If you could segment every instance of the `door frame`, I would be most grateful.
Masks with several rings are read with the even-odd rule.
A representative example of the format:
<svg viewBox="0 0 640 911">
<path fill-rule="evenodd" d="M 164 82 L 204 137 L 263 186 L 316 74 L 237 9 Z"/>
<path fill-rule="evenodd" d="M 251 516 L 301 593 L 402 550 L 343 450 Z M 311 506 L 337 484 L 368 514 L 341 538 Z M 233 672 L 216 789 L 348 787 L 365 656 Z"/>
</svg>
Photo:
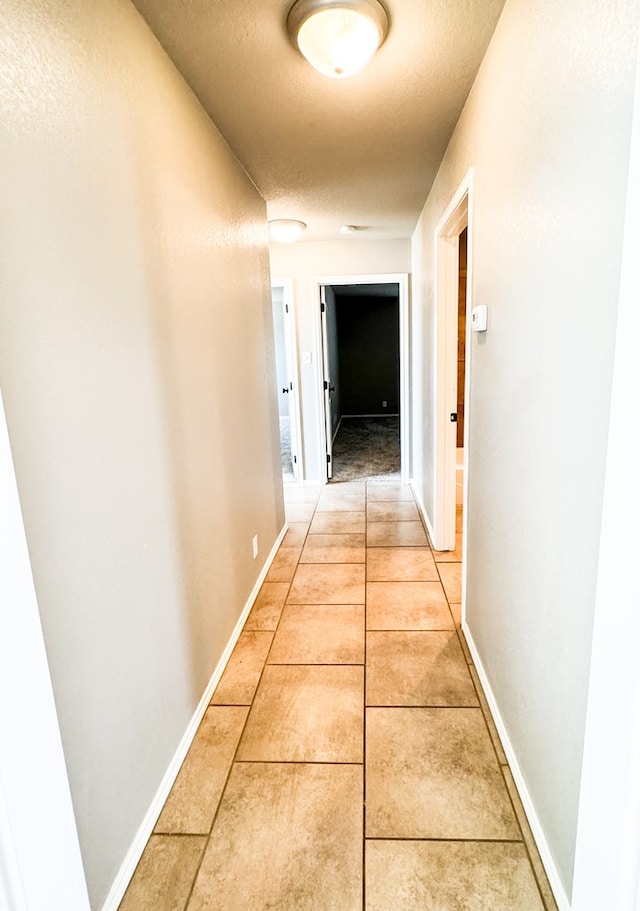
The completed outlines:
<svg viewBox="0 0 640 911">
<path fill-rule="evenodd" d="M 471 370 L 470 356 L 473 261 L 473 169 L 469 169 L 437 224 L 434 234 L 435 294 L 435 434 L 433 487 L 434 491 L 434 514 L 427 523 L 435 550 L 446 551 L 455 549 L 456 525 L 456 424 L 452 423 L 450 415 L 457 412 L 457 351 L 458 327 L 459 234 L 467 227 L 467 269 L 465 371 L 465 412 L 463 444 L 465 455 L 463 494 L 463 552 L 462 609 L 464 614 L 466 579 L 466 533 L 469 475 L 468 445 L 470 421 L 470 392 Z"/>
<path fill-rule="evenodd" d="M 0 906 L 16 911 L 47 911 L 55 894 L 57 906 L 68 911 L 89 911 L 89 902 L 53 691 L 29 557 L 2 398 L 0 393 L 0 606 L 0 755 Z"/>
<path fill-rule="evenodd" d="M 286 278 L 275 278 L 271 280 L 271 289 L 278 288 L 283 288 L 283 302 L 285 306 L 285 346 L 287 361 L 291 376 L 290 381 L 294 386 L 290 390 L 291 446 L 294 454 L 294 437 L 296 461 L 294 467 L 294 483 L 286 486 L 301 486 L 304 476 L 299 376 L 298 363 L 297 324 L 292 278 Z"/>
<path fill-rule="evenodd" d="M 311 298 L 314 303 L 315 351 L 316 374 L 318 444 L 318 455 L 320 466 L 320 478 L 322 483 L 328 482 L 325 442 L 325 412 L 323 378 L 323 362 L 320 293 L 321 286 L 348 285 L 398 284 L 399 322 L 400 388 L 399 393 L 401 476 L 401 482 L 405 484 L 409 482 L 411 462 L 409 418 L 410 414 L 409 357 L 409 280 L 408 273 L 383 273 L 383 274 L 349 275 L 315 277 L 311 279 L 312 294 Z"/>
<path fill-rule="evenodd" d="M 640 57 L 637 61 L 633 114 L 610 411 L 594 619 L 576 840 L 573 887 L 571 907 L 577 911 L 592 911 L 605 906 L 617 911 L 640 908 L 640 666 L 637 659 L 637 643 L 640 636 L 640 576 L 638 572 L 636 540 L 628 528 L 640 512 L 640 479 L 634 467 L 634 454 L 640 450 L 640 405 L 637 393 L 640 383 L 637 330 L 637 253 L 640 236 Z"/>
</svg>

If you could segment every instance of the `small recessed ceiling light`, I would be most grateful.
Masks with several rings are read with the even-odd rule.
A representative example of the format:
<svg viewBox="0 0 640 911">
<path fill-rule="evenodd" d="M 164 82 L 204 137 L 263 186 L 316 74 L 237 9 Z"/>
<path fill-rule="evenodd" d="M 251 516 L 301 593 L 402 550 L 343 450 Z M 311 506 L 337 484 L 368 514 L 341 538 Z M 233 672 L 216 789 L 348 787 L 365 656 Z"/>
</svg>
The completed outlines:
<svg viewBox="0 0 640 911">
<path fill-rule="evenodd" d="M 287 219 L 276 219 L 268 222 L 270 235 L 272 241 L 288 243 L 293 242 L 299 238 L 306 227 L 305 223 L 297 220 Z"/>
<path fill-rule="evenodd" d="M 357 226 L 351 225 L 344 225 L 340 227 L 340 233 L 344 235 L 352 234 L 357 231 Z"/>
<path fill-rule="evenodd" d="M 289 13 L 287 20 L 287 29 L 294 44 L 313 67 L 323 74 L 335 78 L 345 78 L 356 73 L 368 63 L 384 40 L 388 30 L 388 19 L 385 9 L 378 0 L 296 0 Z"/>
</svg>

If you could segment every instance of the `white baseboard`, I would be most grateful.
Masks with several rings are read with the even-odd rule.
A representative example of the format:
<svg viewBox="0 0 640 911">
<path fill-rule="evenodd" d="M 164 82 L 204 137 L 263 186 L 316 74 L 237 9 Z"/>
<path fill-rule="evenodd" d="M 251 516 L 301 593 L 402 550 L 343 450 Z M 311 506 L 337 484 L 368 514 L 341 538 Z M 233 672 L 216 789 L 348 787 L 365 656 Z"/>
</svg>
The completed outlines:
<svg viewBox="0 0 640 911">
<path fill-rule="evenodd" d="M 409 481 L 417 506 L 426 527 L 431 545 L 435 539 L 433 528 L 430 519 L 423 502 L 420 494 L 414 485 L 413 480 Z"/>
<path fill-rule="evenodd" d="M 102 907 L 102 911 L 117 911 L 164 805 L 213 695 L 215 689 L 225 669 L 251 609 L 288 528 L 286 521 L 273 547 L 248 598 L 228 641 L 164 776 L 138 831 L 133 840 Z"/>
<path fill-rule="evenodd" d="M 466 621 L 463 619 L 462 628 L 496 726 L 518 792 L 553 893 L 560 911 L 571 911 L 571 904 L 563 885 L 532 799 L 530 795 L 514 749 L 509 739 L 507 731 L 478 652 Z"/>
</svg>

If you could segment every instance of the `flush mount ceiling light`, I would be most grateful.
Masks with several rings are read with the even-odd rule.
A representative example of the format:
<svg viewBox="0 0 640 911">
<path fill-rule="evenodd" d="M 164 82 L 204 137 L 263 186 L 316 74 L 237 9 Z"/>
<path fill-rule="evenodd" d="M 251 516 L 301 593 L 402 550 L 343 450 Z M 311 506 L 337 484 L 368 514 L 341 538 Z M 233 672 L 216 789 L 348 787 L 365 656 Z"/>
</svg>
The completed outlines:
<svg viewBox="0 0 640 911">
<path fill-rule="evenodd" d="M 269 230 L 271 239 L 277 242 L 291 243 L 298 239 L 306 227 L 305 223 L 297 220 L 287 219 L 276 219 L 268 222 Z"/>
<path fill-rule="evenodd" d="M 345 78 L 354 74 L 365 66 L 385 39 L 388 29 L 388 19 L 385 9 L 378 0 L 296 0 L 289 13 L 287 20 L 287 29 L 294 44 L 313 67 L 323 74 L 335 78 Z"/>
</svg>

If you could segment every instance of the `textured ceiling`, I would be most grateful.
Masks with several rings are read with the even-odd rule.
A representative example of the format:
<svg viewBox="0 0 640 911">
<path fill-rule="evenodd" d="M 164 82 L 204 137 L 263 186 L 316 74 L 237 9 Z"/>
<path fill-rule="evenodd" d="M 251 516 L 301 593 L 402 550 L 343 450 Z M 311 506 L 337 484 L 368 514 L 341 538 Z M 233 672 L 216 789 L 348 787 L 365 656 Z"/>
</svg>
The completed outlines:
<svg viewBox="0 0 640 911">
<path fill-rule="evenodd" d="M 269 218 L 299 218 L 309 225 L 303 239 L 337 239 L 340 224 L 357 224 L 368 237 L 398 238 L 410 236 L 505 1 L 499 0 L 384 0 L 390 19 L 389 36 L 370 64 L 351 79 L 335 80 L 317 74 L 289 43 L 284 25 L 291 0 L 133 0 L 136 5 L 267 201 Z"/>
</svg>

